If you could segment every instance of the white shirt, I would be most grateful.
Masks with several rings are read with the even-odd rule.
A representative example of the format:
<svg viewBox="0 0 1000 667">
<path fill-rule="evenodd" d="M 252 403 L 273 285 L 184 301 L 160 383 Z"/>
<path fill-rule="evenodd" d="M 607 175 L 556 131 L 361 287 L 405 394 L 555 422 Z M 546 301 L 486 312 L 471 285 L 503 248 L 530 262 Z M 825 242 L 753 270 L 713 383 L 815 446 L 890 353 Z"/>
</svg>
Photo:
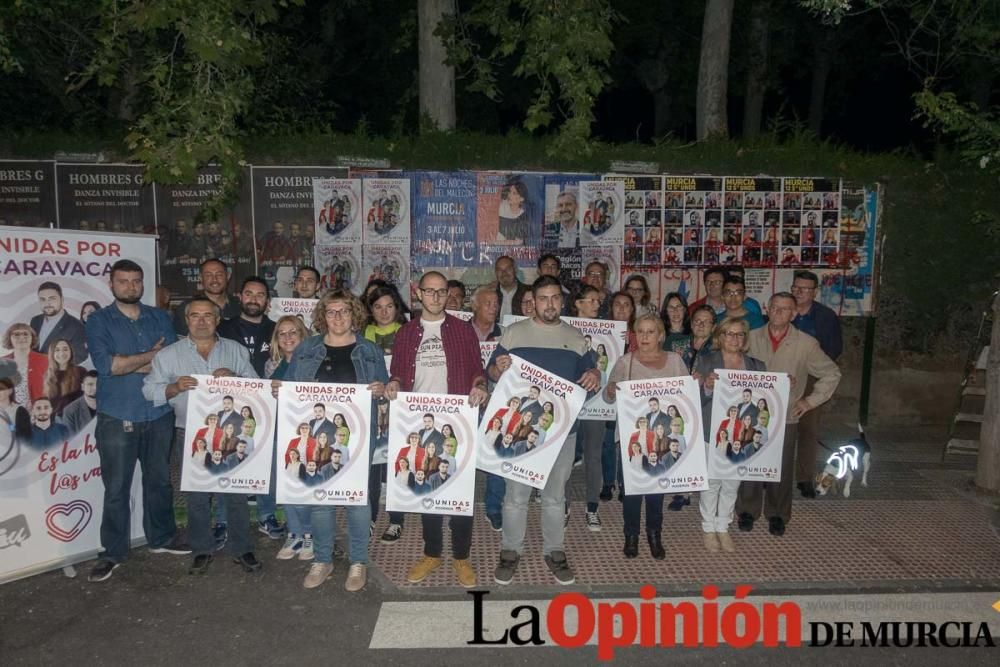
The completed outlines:
<svg viewBox="0 0 1000 667">
<path fill-rule="evenodd" d="M 434 321 L 421 319 L 421 325 L 423 329 L 423 336 L 417 351 L 413 392 L 428 393 L 448 394 L 446 361 L 441 334 L 441 330 L 444 319 Z"/>
<path fill-rule="evenodd" d="M 66 313 L 64 309 L 57 316 L 53 317 L 44 316 L 38 335 L 39 342 L 38 345 L 39 349 L 45 346 L 46 341 Z"/>
</svg>

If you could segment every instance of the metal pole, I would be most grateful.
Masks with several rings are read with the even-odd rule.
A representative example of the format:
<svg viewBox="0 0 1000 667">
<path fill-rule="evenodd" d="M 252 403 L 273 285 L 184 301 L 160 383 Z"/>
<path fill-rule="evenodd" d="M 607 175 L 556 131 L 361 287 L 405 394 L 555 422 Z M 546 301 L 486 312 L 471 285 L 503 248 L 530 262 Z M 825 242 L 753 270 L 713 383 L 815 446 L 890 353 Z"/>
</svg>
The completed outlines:
<svg viewBox="0 0 1000 667">
<path fill-rule="evenodd" d="M 867 426 L 869 412 L 870 392 L 875 342 L 875 333 L 876 317 L 873 315 L 866 318 L 865 340 L 864 347 L 858 421 L 863 426 Z"/>
</svg>

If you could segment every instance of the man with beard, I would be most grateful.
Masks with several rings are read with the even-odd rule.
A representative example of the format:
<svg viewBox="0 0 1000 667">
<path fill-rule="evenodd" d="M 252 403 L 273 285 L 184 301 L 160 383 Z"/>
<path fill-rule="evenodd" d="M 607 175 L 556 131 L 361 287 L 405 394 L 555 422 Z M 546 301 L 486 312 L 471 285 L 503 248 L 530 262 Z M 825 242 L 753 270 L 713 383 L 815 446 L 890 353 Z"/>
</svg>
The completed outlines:
<svg viewBox="0 0 1000 667">
<path fill-rule="evenodd" d="M 143 269 L 132 260 L 119 260 L 111 267 L 110 286 L 115 299 L 112 304 L 91 314 L 87 323 L 88 346 L 99 376 L 96 399 L 97 413 L 96 435 L 104 495 L 101 529 L 102 556 L 88 578 L 93 582 L 105 581 L 127 559 L 130 543 L 130 491 L 137 460 L 141 467 L 144 492 L 142 496 L 145 537 L 153 553 L 189 553 L 191 549 L 177 541 L 169 466 L 174 415 L 169 404 L 154 405 L 142 395 L 143 378 L 150 372 L 150 362 L 162 346 L 175 343 L 176 335 L 167 313 L 140 303 L 143 292 Z"/>
<path fill-rule="evenodd" d="M 88 354 L 85 330 L 81 322 L 65 311 L 62 288 L 57 282 L 45 281 L 39 287 L 37 292 L 41 313 L 31 318 L 30 325 L 37 335 L 38 339 L 37 352 L 44 354 L 48 352 L 49 345 L 56 340 L 67 340 L 72 348 L 74 362 L 78 365 L 87 360 Z"/>
<path fill-rule="evenodd" d="M 54 414 L 51 400 L 45 397 L 39 397 L 32 404 L 31 416 L 32 422 L 30 444 L 33 448 L 42 449 L 58 444 L 64 443 L 69 436 L 66 426 L 53 420 Z"/>
<path fill-rule="evenodd" d="M 555 215 L 559 231 L 558 248 L 579 248 L 579 226 L 577 218 L 577 199 L 576 192 L 572 190 L 566 190 L 559 194 L 556 200 Z"/>
<path fill-rule="evenodd" d="M 79 432 L 96 416 L 97 371 L 91 370 L 86 372 L 81 384 L 82 395 L 70 403 L 64 408 L 62 418 L 63 422 L 67 427 L 71 436 Z"/>
<path fill-rule="evenodd" d="M 226 263 L 217 258 L 204 260 L 200 267 L 200 278 L 201 290 L 194 298 L 207 298 L 218 306 L 224 319 L 235 318 L 240 314 L 240 301 L 235 297 L 227 293 L 229 278 L 229 272 Z M 185 316 L 185 309 L 188 302 L 183 302 L 174 310 L 173 325 L 178 336 L 186 336 L 188 332 Z"/>
</svg>

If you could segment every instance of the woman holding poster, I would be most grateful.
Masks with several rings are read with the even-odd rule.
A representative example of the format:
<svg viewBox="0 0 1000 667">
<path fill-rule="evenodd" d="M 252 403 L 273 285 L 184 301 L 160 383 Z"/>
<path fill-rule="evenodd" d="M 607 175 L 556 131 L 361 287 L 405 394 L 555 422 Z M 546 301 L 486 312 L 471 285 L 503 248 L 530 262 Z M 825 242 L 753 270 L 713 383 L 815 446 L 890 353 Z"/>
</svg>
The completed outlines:
<svg viewBox="0 0 1000 667">
<path fill-rule="evenodd" d="M 748 348 L 749 324 L 741 317 L 727 317 L 719 323 L 713 336 L 712 351 L 698 357 L 693 375 L 700 382 L 706 443 L 716 443 L 717 447 L 709 447 L 709 456 L 736 456 L 742 439 L 742 424 L 738 418 L 738 407 L 732 406 L 714 439 L 709 437 L 713 390 L 716 377 L 714 370 L 718 368 L 757 371 L 766 371 L 764 363 L 746 354 Z M 715 554 L 720 548 L 727 553 L 735 552 L 735 548 L 728 531 L 740 484 L 740 480 L 719 480 L 709 478 L 709 490 L 700 492 L 700 507 L 705 548 Z"/>
<path fill-rule="evenodd" d="M 366 384 L 375 399 L 382 399 L 388 375 L 382 350 L 360 335 L 368 316 L 357 297 L 345 290 L 330 290 L 318 301 L 313 321 L 318 334 L 305 340 L 295 349 L 285 377 L 286 381 L 358 384 Z M 305 588 L 316 588 L 331 576 L 335 529 L 334 505 L 309 506 L 305 513 L 309 514 L 313 531 L 315 560 L 303 582 Z M 345 507 L 348 526 L 348 553 L 351 563 L 345 587 L 350 592 L 361 590 L 366 584 L 367 574 L 370 509 L 366 504 Z M 370 442 L 374 442 L 374 418 Z"/>
<path fill-rule="evenodd" d="M 617 383 L 621 381 L 666 378 L 688 375 L 680 355 L 661 349 L 666 336 L 664 324 L 656 314 L 645 314 L 634 320 L 638 349 L 625 355 L 618 360 L 611 372 L 605 394 L 608 401 L 616 401 Z M 663 493 L 640 495 L 624 495 L 623 510 L 625 541 L 623 552 L 627 558 L 637 558 L 641 508 L 644 503 L 646 507 L 646 533 L 652 556 L 658 560 L 664 559 L 666 554 L 661 541 Z M 636 440 L 636 444 L 645 450 L 641 453 L 648 460 L 649 450 L 645 444 Z M 628 444 L 633 457 L 630 461 L 634 464 L 634 459 L 639 456 L 633 444 Z M 649 434 L 650 447 L 653 441 L 654 432 L 644 431 Z M 648 422 L 648 418 L 640 418 L 640 422 Z M 623 440 L 620 432 L 618 440 Z"/>
</svg>

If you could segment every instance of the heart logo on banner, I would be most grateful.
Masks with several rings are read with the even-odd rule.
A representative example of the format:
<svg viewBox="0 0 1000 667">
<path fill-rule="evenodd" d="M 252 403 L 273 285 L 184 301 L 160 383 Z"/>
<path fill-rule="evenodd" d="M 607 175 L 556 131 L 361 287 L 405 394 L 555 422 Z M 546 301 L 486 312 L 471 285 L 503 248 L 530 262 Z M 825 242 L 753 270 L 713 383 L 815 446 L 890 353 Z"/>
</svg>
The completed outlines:
<svg viewBox="0 0 1000 667">
<path fill-rule="evenodd" d="M 434 502 L 432 498 L 425 498 L 421 501 L 425 509 L 432 509 L 434 505 Z"/>
<path fill-rule="evenodd" d="M 664 478 L 659 478 L 659 485 L 663 488 L 668 488 L 670 485 L 670 481 L 669 477 L 662 477 Z"/>
<path fill-rule="evenodd" d="M 508 462 L 503 462 L 501 466 L 502 471 L 506 473 L 510 473 L 511 472 L 513 467 L 512 463 Z"/>
<path fill-rule="evenodd" d="M 314 492 L 314 496 L 316 500 L 321 501 L 325 499 L 327 492 L 323 489 L 316 489 Z"/>
<path fill-rule="evenodd" d="M 230 485 L 230 479 L 227 477 L 221 477 L 218 481 L 220 488 L 224 489 L 229 487 Z"/>
<path fill-rule="evenodd" d="M 739 466 L 737 470 L 738 474 L 742 477 L 742 476 L 746 476 L 747 472 L 747 467 L 745 466 Z"/>
<path fill-rule="evenodd" d="M 65 542 L 71 542 L 83 532 L 94 514 L 90 504 L 82 500 L 75 500 L 70 502 L 50 506 L 46 511 L 46 525 L 48 534 L 58 540 Z"/>
</svg>

